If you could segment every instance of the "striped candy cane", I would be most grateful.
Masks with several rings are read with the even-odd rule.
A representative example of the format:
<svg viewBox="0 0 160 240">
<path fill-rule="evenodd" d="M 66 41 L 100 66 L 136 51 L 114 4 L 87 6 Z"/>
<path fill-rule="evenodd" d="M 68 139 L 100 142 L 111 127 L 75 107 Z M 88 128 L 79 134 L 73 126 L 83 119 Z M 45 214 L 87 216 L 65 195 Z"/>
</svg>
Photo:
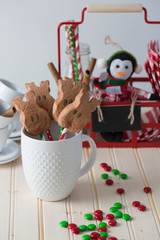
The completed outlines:
<svg viewBox="0 0 160 240">
<path fill-rule="evenodd" d="M 74 70 L 72 57 L 71 52 L 71 45 L 70 41 L 69 30 L 68 25 L 65 26 L 66 36 L 67 42 L 69 54 L 70 63 L 71 65 L 71 69 L 72 79 L 76 78 L 74 76 Z"/>
<path fill-rule="evenodd" d="M 60 140 L 65 139 L 67 132 L 67 128 L 64 128 L 59 139 Z"/>
<path fill-rule="evenodd" d="M 83 76 L 81 62 L 80 54 L 79 39 L 79 30 L 78 25 L 74 25 L 75 40 L 76 55 L 77 59 L 78 66 L 78 70 L 79 80 L 82 81 Z"/>
<path fill-rule="evenodd" d="M 78 65 L 76 55 L 75 42 L 74 38 L 74 34 L 73 25 L 69 25 L 68 28 L 69 32 L 69 36 L 71 51 L 71 53 L 73 65 L 75 80 L 76 81 L 80 80 L 78 78 Z"/>
</svg>

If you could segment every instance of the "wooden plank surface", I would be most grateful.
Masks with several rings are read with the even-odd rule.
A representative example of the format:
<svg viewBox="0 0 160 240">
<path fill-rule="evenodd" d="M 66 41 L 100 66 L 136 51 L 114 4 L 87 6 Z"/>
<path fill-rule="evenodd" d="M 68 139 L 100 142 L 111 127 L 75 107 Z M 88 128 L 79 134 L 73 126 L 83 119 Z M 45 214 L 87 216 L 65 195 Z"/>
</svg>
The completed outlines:
<svg viewBox="0 0 160 240">
<path fill-rule="evenodd" d="M 99 148 L 95 165 L 89 173 L 79 179 L 75 188 L 70 196 L 66 199 L 56 202 L 47 202 L 39 200 L 34 196 L 28 187 L 24 176 L 20 157 L 16 161 L 6 164 L 0 166 L 0 208 L 1 212 L 0 217 L 0 239 L 8 240 L 50 240 L 54 239 L 59 240 L 63 239 L 68 240 L 81 240 L 84 233 L 77 235 L 73 235 L 70 230 L 59 227 L 59 222 L 63 220 L 76 223 L 77 225 L 94 223 L 98 226 L 99 221 L 94 220 L 90 221 L 84 219 L 84 213 L 93 213 L 96 209 L 100 209 L 104 211 L 104 217 L 109 212 L 109 208 L 116 202 L 121 202 L 123 206 L 121 212 L 131 214 L 132 220 L 127 222 L 122 219 L 117 219 L 118 225 L 115 227 L 108 226 L 108 232 L 109 236 L 115 236 L 119 240 L 123 239 L 128 240 L 148 240 L 152 239 L 156 240 L 160 240 L 160 189 L 159 185 L 160 179 L 160 148 L 131 149 L 127 148 L 111 149 Z M 113 168 L 120 170 L 119 172 L 128 174 L 128 179 L 122 180 L 119 176 L 115 176 L 110 171 L 109 176 L 115 183 L 111 186 L 106 186 L 105 180 L 101 179 L 101 174 L 105 172 L 100 166 L 100 162 L 105 162 Z M 133 200 L 138 200 L 147 207 L 147 212 L 141 212 L 132 206 Z M 88 150 L 84 149 L 82 163 L 84 165 L 88 158 Z M 115 191 L 120 187 L 125 188 L 125 194 L 119 196 Z M 153 193 L 147 194 L 142 191 L 145 186 L 150 186 Z M 108 223 L 108 219 L 104 218 L 104 222 Z M 86 234 L 92 233 L 87 231 Z"/>
</svg>

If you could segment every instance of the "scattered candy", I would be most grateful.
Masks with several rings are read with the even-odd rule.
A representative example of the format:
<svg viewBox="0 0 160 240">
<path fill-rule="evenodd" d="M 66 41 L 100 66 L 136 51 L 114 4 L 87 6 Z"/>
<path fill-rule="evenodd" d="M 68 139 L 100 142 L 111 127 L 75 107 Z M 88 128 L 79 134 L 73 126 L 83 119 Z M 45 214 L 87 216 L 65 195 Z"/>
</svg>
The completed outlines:
<svg viewBox="0 0 160 240">
<path fill-rule="evenodd" d="M 126 191 L 122 188 L 118 188 L 117 191 L 118 194 L 122 194 Z"/>
<path fill-rule="evenodd" d="M 107 227 L 107 224 L 104 222 L 100 222 L 98 225 L 99 228 L 103 227 Z"/>
<path fill-rule="evenodd" d="M 99 210 L 96 210 L 94 213 L 94 215 L 100 214 L 103 215 L 103 211 Z"/>
<path fill-rule="evenodd" d="M 111 237 L 107 240 L 117 240 L 117 238 L 115 237 Z"/>
<path fill-rule="evenodd" d="M 118 211 L 117 210 L 114 214 L 117 218 L 121 218 L 123 214 L 122 212 Z"/>
<path fill-rule="evenodd" d="M 117 225 L 117 221 L 115 220 L 109 220 L 108 224 L 111 226 L 113 226 Z"/>
<path fill-rule="evenodd" d="M 146 209 L 146 206 L 144 205 L 139 205 L 138 208 L 138 210 L 143 211 L 147 210 Z"/>
<path fill-rule="evenodd" d="M 113 180 L 109 179 L 108 179 L 104 182 L 108 185 L 112 185 L 113 184 Z"/>
<path fill-rule="evenodd" d="M 77 225 L 73 223 L 69 223 L 71 224 L 68 224 L 68 229 L 72 229 L 73 227 L 77 227 Z"/>
<path fill-rule="evenodd" d="M 106 237 L 108 236 L 108 233 L 106 232 L 100 232 L 99 234 L 101 235 L 99 236 Z"/>
<path fill-rule="evenodd" d="M 119 174 L 119 170 L 115 169 L 113 169 L 112 172 L 114 175 L 118 175 Z"/>
<path fill-rule="evenodd" d="M 104 173 L 104 174 L 101 175 L 101 178 L 104 179 L 108 179 L 109 175 Z"/>
<path fill-rule="evenodd" d="M 151 192 L 151 188 L 149 187 L 145 187 L 144 190 L 144 192 L 149 193 Z"/>
<path fill-rule="evenodd" d="M 80 225 L 79 228 L 81 231 L 85 231 L 89 228 L 85 225 Z"/>
<path fill-rule="evenodd" d="M 111 170 L 111 167 L 110 166 L 106 166 L 105 168 L 104 166 L 104 170 L 108 172 L 112 171 Z"/>
<path fill-rule="evenodd" d="M 60 226 L 65 228 L 68 227 L 68 222 L 66 221 L 61 221 L 59 224 Z"/>
<path fill-rule="evenodd" d="M 116 203 L 114 203 L 114 207 L 118 208 L 118 209 L 122 208 L 122 204 L 118 202 Z"/>
<path fill-rule="evenodd" d="M 89 235 L 83 235 L 82 238 L 84 240 L 90 240 L 91 238 L 91 236 Z"/>
<path fill-rule="evenodd" d="M 107 230 L 107 228 L 105 227 L 100 227 L 98 230 L 98 232 L 106 232 Z"/>
<path fill-rule="evenodd" d="M 100 236 L 99 233 L 95 232 L 92 232 L 90 235 L 92 239 L 96 239 Z"/>
<path fill-rule="evenodd" d="M 92 220 L 93 218 L 94 217 L 90 214 L 86 214 L 85 213 L 84 218 L 88 220 Z"/>
<path fill-rule="evenodd" d="M 106 237 L 103 237 L 101 236 L 96 239 L 98 240 L 106 240 Z"/>
<path fill-rule="evenodd" d="M 140 204 L 140 202 L 138 201 L 133 201 L 132 204 L 134 207 L 138 207 Z"/>
<path fill-rule="evenodd" d="M 101 214 L 96 214 L 95 217 L 96 220 L 102 221 L 103 219 L 103 215 Z"/>
<path fill-rule="evenodd" d="M 80 233 L 80 229 L 78 227 L 74 227 L 71 229 L 72 233 L 77 234 L 78 234 Z"/>
<path fill-rule="evenodd" d="M 128 177 L 127 174 L 120 174 L 120 178 L 122 179 L 126 179 Z"/>
<path fill-rule="evenodd" d="M 108 214 L 107 213 L 106 218 L 110 220 L 114 219 L 114 215 L 112 214 Z"/>
<path fill-rule="evenodd" d="M 117 210 L 117 208 L 115 207 L 111 207 L 110 210 L 112 212 L 116 212 Z"/>
<path fill-rule="evenodd" d="M 126 214 L 124 214 L 123 213 L 122 218 L 127 221 L 131 219 L 130 215 Z"/>
<path fill-rule="evenodd" d="M 94 224 L 89 224 L 88 227 L 89 230 L 95 230 L 96 229 L 96 225 Z"/>
<path fill-rule="evenodd" d="M 101 163 L 100 166 L 101 167 L 103 168 L 108 166 L 107 163 Z"/>
</svg>

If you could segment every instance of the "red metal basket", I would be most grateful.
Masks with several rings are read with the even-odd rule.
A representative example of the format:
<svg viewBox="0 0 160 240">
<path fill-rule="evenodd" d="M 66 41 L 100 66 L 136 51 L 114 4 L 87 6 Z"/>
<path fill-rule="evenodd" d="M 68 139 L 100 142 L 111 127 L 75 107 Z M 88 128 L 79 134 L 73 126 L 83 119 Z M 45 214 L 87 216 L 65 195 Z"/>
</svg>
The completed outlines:
<svg viewBox="0 0 160 240">
<path fill-rule="evenodd" d="M 85 8 L 82 11 L 81 16 L 81 20 L 73 23 L 74 24 L 78 24 L 79 25 L 83 23 L 84 21 L 84 15 L 86 11 L 89 12 L 121 12 L 140 12 L 144 11 L 144 19 L 147 24 L 160 24 L 160 21 L 149 21 L 147 18 L 147 10 L 140 4 L 107 4 L 103 5 L 89 5 Z M 96 133 L 92 131 L 92 116 L 90 119 L 90 123 L 86 124 L 86 128 L 89 128 L 90 132 L 90 136 L 93 138 L 96 143 L 97 147 L 160 147 L 160 140 L 154 141 L 138 141 L 137 138 L 137 131 L 132 131 L 132 136 L 130 141 L 128 142 L 115 142 L 97 141 L 96 137 Z M 71 26 L 72 22 L 61 22 L 58 26 L 57 30 L 58 54 L 58 67 L 59 73 L 61 76 L 61 58 L 60 37 L 60 29 L 62 25 L 66 25 L 70 24 Z M 158 101 L 154 102 L 150 101 L 144 102 L 146 101 L 139 101 L 135 103 L 140 104 L 141 108 L 146 107 L 156 107 L 160 108 L 160 102 Z M 159 122 L 157 123 L 145 123 L 141 124 L 141 128 L 143 129 L 150 128 L 154 128 L 158 129 L 160 128 L 160 124 Z M 135 82 L 149 82 L 149 78 L 132 78 L 130 81 L 131 84 Z M 120 105 L 130 105 L 130 102 L 111 102 L 103 105 L 106 105 L 115 106 L 115 105 L 119 106 Z M 84 144 L 85 147 L 88 147 L 88 144 Z"/>
</svg>

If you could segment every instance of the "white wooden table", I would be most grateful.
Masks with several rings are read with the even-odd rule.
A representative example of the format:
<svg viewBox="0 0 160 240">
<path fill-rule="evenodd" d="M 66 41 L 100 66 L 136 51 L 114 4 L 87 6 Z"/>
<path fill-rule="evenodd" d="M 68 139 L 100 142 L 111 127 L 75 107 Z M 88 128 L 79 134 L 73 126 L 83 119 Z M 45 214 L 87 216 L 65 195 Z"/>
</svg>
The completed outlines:
<svg viewBox="0 0 160 240">
<path fill-rule="evenodd" d="M 108 227 L 109 236 L 114 236 L 121 240 L 160 240 L 160 149 L 156 148 L 134 149 L 105 149 L 99 148 L 96 162 L 92 170 L 87 174 L 80 178 L 72 194 L 65 200 L 57 202 L 45 202 L 37 199 L 31 192 L 26 183 L 24 176 L 20 158 L 8 164 L 0 165 L 0 240 L 77 240 L 82 239 L 83 234 L 73 235 L 70 230 L 59 227 L 59 221 L 65 220 L 78 224 L 76 225 L 93 223 L 98 224 L 95 220 L 89 221 L 84 219 L 83 215 L 89 212 L 93 212 L 97 209 L 103 210 L 105 214 L 109 213 L 109 208 L 116 202 L 121 202 L 123 206 L 122 212 L 131 214 L 132 220 L 127 222 L 123 219 L 117 219 L 118 225 L 114 227 Z M 110 186 L 105 185 L 105 180 L 101 179 L 101 174 L 105 172 L 99 166 L 101 162 L 106 162 L 112 167 L 120 170 L 128 175 L 128 180 L 123 180 L 109 172 L 109 174 L 114 181 L 114 185 Z M 132 206 L 133 200 L 138 200 L 147 207 L 147 211 L 141 212 Z M 152 194 L 147 194 L 143 192 L 143 188 L 149 185 L 152 189 Z M 125 194 L 119 195 L 115 192 L 118 187 L 125 188 Z M 83 159 L 83 164 L 87 159 L 88 151 L 84 148 Z M 103 220 L 107 222 L 106 218 Z"/>
</svg>

